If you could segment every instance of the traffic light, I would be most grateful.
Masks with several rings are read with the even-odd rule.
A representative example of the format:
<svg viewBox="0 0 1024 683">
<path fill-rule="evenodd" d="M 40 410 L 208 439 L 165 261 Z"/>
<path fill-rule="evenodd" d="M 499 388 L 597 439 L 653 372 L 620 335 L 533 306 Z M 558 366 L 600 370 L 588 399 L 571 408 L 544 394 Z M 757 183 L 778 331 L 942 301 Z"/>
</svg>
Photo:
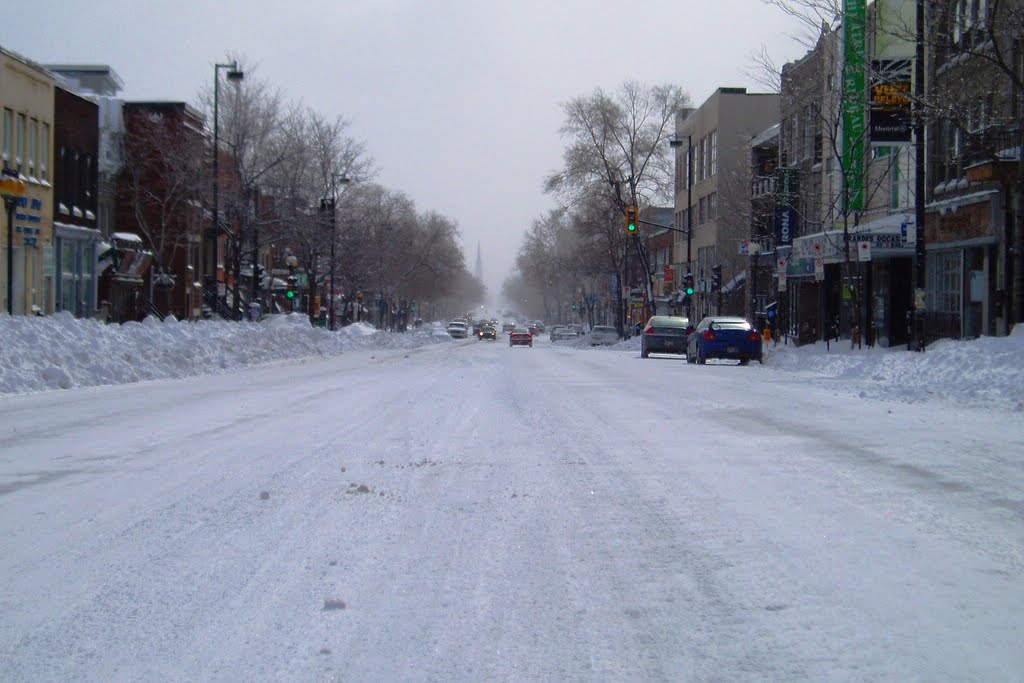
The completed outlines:
<svg viewBox="0 0 1024 683">
<path fill-rule="evenodd" d="M 716 291 L 720 288 L 721 284 L 722 269 L 721 265 L 715 265 L 712 269 L 712 276 L 711 285 L 712 291 Z"/>
<path fill-rule="evenodd" d="M 625 206 L 625 230 L 628 235 L 634 235 L 638 234 L 638 230 L 639 224 L 637 215 L 638 213 L 638 207 L 633 205 Z"/>
<path fill-rule="evenodd" d="M 287 286 L 286 290 L 285 295 L 287 299 L 292 300 L 296 297 L 296 281 L 294 276 L 289 276 L 287 279 Z"/>
<path fill-rule="evenodd" d="M 684 291 L 687 296 L 691 296 L 695 293 L 694 286 L 694 278 L 692 274 L 686 274 L 684 282 Z"/>
</svg>

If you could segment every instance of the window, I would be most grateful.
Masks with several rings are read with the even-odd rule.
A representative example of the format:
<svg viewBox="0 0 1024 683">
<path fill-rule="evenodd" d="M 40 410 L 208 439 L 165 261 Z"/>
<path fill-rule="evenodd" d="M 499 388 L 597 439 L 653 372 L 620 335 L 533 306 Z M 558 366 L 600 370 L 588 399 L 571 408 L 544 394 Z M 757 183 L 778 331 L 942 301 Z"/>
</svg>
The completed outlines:
<svg viewBox="0 0 1024 683">
<path fill-rule="evenodd" d="M 698 205 L 698 224 L 703 225 L 706 220 L 706 201 L 705 197 L 700 197 Z"/>
<path fill-rule="evenodd" d="M 717 192 L 712 192 L 707 197 L 707 217 L 710 222 L 717 219 Z"/>
<path fill-rule="evenodd" d="M 19 113 L 17 116 L 15 165 L 20 168 L 22 161 L 25 157 L 25 134 L 26 120 L 25 115 Z"/>
<path fill-rule="evenodd" d="M 29 123 L 28 132 L 27 166 L 29 178 L 35 180 L 36 176 L 36 169 L 35 164 L 38 133 L 38 121 L 32 118 Z"/>
<path fill-rule="evenodd" d="M 6 163 L 10 158 L 11 146 L 12 124 L 13 112 L 9 109 L 4 108 L 3 113 L 2 148 L 2 158 Z"/>
<path fill-rule="evenodd" d="M 961 252 L 940 252 L 928 255 L 926 270 L 928 278 L 928 309 L 937 313 L 959 315 L 961 311 L 962 285 L 961 274 Z"/>
<path fill-rule="evenodd" d="M 44 181 L 48 181 L 48 168 L 49 148 L 50 126 L 46 123 L 42 123 L 42 133 L 40 139 L 39 170 L 39 178 Z"/>
<path fill-rule="evenodd" d="M 697 142 L 697 146 L 693 152 L 696 157 L 693 161 L 693 181 L 698 182 L 704 178 L 703 171 L 703 155 L 705 155 L 705 148 L 706 138 L 701 138 Z"/>
<path fill-rule="evenodd" d="M 712 131 L 710 134 L 710 176 L 714 176 L 717 172 L 717 131 Z"/>
<path fill-rule="evenodd" d="M 710 177 L 710 160 L 709 141 L 707 136 L 702 138 L 701 143 L 702 148 L 701 152 L 702 166 L 701 171 L 702 175 L 702 179 L 706 179 Z"/>
</svg>

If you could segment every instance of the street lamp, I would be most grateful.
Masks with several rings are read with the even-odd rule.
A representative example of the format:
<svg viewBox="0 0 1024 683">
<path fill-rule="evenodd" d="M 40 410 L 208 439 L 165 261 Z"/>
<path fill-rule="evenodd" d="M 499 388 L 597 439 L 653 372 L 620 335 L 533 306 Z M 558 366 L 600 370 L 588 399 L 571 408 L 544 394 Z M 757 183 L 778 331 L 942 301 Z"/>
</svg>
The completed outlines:
<svg viewBox="0 0 1024 683">
<path fill-rule="evenodd" d="M 13 241 L 14 231 L 13 226 L 15 207 L 19 198 L 25 195 L 25 182 L 21 179 L 18 171 L 5 166 L 0 177 L 0 194 L 3 198 L 7 216 L 7 284 L 8 314 L 13 316 Z"/>
<path fill-rule="evenodd" d="M 227 69 L 227 79 L 236 83 L 244 78 L 244 72 L 239 69 L 237 61 L 229 63 L 215 63 L 215 72 L 213 112 L 213 128 L 214 132 L 213 147 L 213 205 L 212 218 L 213 224 L 208 234 L 211 243 L 209 251 L 212 257 L 212 261 L 210 271 L 207 275 L 207 296 L 216 300 L 218 293 L 217 288 L 216 269 L 219 259 L 218 248 L 220 231 L 219 216 L 219 143 L 218 110 L 220 70 Z"/>
<path fill-rule="evenodd" d="M 330 218 L 331 228 L 330 271 L 329 314 L 329 329 L 333 332 L 336 328 L 335 320 L 336 316 L 335 289 L 335 262 L 336 240 L 336 225 L 337 221 L 336 206 L 337 197 L 336 186 L 336 182 L 346 186 L 351 181 L 348 177 L 340 173 L 331 172 L 331 192 L 332 196 L 331 209 L 332 214 Z"/>
<path fill-rule="evenodd" d="M 687 251 L 686 255 L 687 261 L 687 276 L 691 276 L 692 252 L 692 176 L 693 171 L 692 166 L 692 134 L 686 134 L 687 150 L 686 176 L 687 192 Z M 692 295 L 687 298 L 687 319 L 692 322 L 693 318 L 692 313 Z M 676 138 L 670 139 L 670 147 L 677 148 L 682 146 L 682 139 Z"/>
</svg>

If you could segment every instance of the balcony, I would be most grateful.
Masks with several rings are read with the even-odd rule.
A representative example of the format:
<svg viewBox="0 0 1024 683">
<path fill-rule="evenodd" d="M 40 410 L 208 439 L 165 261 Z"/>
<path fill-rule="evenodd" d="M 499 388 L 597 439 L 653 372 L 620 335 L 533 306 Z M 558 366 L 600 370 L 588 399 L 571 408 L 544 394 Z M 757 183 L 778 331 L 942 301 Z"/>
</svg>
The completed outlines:
<svg viewBox="0 0 1024 683">
<path fill-rule="evenodd" d="M 1015 167 L 1021 160 L 1020 131 L 1004 127 L 989 127 L 967 135 L 962 152 L 962 166 L 967 179 L 972 182 L 982 182 L 986 181 L 1009 182 L 1013 175 Z"/>
</svg>

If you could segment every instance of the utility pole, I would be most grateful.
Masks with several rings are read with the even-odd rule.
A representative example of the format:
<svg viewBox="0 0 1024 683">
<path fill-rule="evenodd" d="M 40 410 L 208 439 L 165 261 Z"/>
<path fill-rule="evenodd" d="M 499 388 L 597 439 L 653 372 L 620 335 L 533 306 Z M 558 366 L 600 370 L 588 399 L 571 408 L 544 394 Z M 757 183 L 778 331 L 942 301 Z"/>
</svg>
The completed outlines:
<svg viewBox="0 0 1024 683">
<path fill-rule="evenodd" d="M 914 350 L 924 351 L 925 343 L 923 325 L 924 321 L 926 282 L 925 213 L 925 155 L 924 124 L 925 66 L 924 62 L 925 24 L 925 0 L 916 0 L 916 36 L 914 92 L 915 182 L 915 230 L 916 236 L 915 255 L 912 266 L 914 285 L 910 315 L 911 327 L 909 343 Z"/>
</svg>

